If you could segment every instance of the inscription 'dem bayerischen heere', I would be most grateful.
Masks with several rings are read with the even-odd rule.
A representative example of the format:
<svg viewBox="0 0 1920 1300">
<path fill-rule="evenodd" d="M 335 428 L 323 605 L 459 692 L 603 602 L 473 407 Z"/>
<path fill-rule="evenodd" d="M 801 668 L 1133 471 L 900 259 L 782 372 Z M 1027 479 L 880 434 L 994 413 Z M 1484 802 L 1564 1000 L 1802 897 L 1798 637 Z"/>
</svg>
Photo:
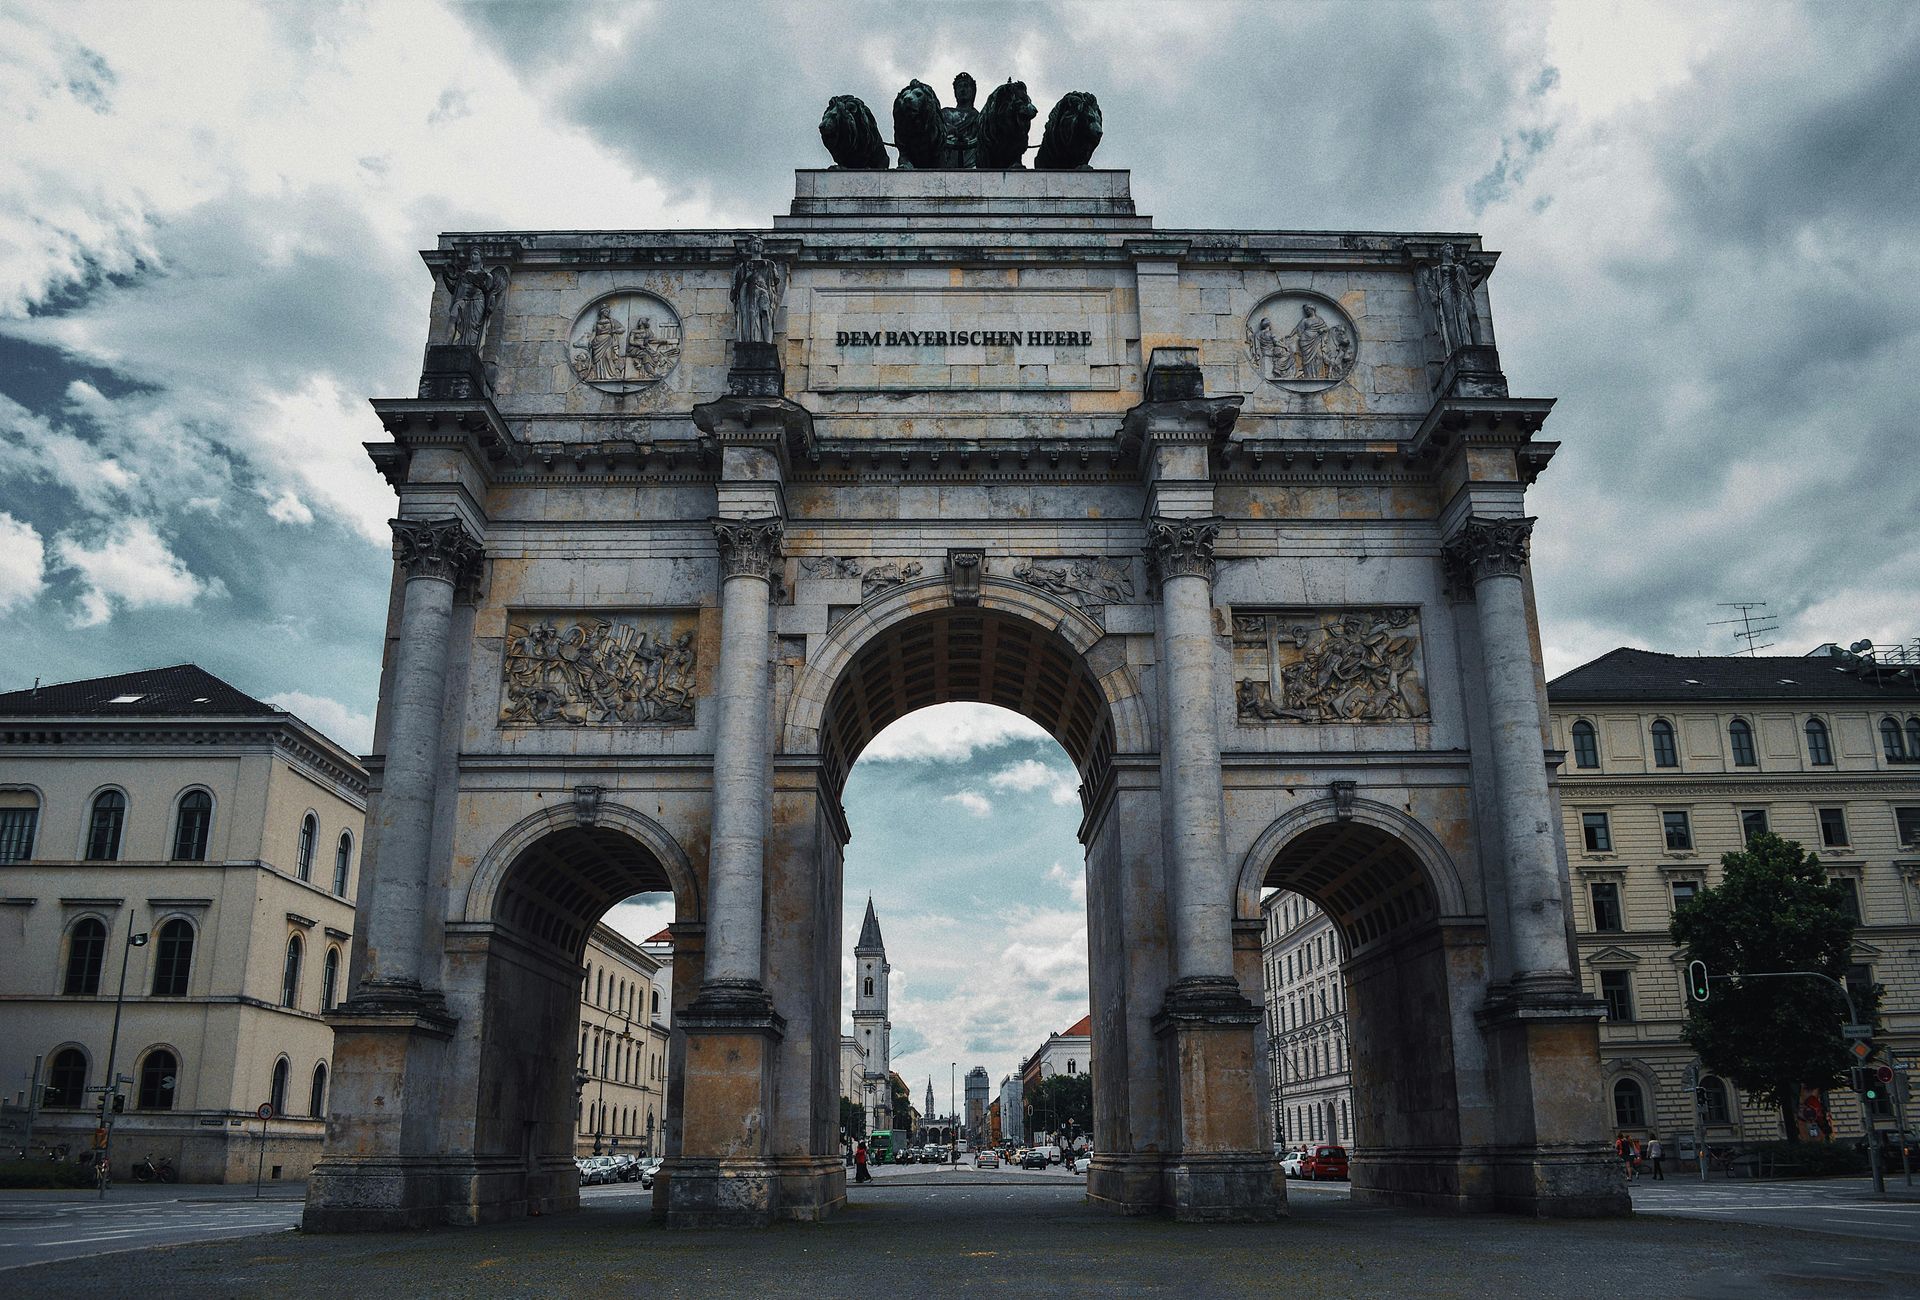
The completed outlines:
<svg viewBox="0 0 1920 1300">
<path fill-rule="evenodd" d="M 869 331 L 836 331 L 834 341 L 837 347 L 963 347 L 996 346 L 1053 347 L 1089 347 L 1092 343 L 1092 332 L 1084 330 L 1047 330 L 1025 331 L 985 330 L 939 330 Z"/>
</svg>

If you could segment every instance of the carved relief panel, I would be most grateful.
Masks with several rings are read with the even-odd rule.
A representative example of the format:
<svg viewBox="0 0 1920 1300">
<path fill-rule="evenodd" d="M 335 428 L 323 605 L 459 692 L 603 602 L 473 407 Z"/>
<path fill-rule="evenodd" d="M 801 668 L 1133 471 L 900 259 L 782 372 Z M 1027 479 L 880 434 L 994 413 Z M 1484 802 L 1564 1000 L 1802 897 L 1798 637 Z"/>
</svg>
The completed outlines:
<svg viewBox="0 0 1920 1300">
<path fill-rule="evenodd" d="M 500 723 L 506 726 L 675 727 L 693 724 L 696 686 L 696 616 L 692 613 L 620 613 L 601 615 L 518 612 L 509 615 L 504 658 Z"/>
<path fill-rule="evenodd" d="M 1098 556 L 1077 557 L 1039 558 L 1018 564 L 1013 569 L 1014 579 L 1049 592 L 1087 611 L 1114 604 L 1131 604 L 1135 597 L 1132 561 Z"/>
<path fill-rule="evenodd" d="M 642 290 L 622 290 L 603 296 L 587 306 L 575 319 L 569 332 L 569 359 L 577 379 L 606 392 L 631 393 L 643 391 L 664 379 L 677 363 L 681 345 L 681 322 L 673 307 L 660 297 Z"/>
<path fill-rule="evenodd" d="M 1241 723 L 1288 721 L 1311 723 L 1388 722 L 1427 718 L 1430 712 L 1422 678 L 1419 614 L 1411 607 L 1336 610 L 1284 609 L 1265 611 L 1233 610 L 1233 654 L 1237 712 Z"/>
<path fill-rule="evenodd" d="M 1257 373 L 1264 381 L 1295 392 L 1316 392 L 1336 385 L 1351 372 L 1358 354 L 1359 335 L 1352 320 L 1338 304 L 1318 294 L 1288 290 L 1268 296 L 1250 313 L 1246 323 L 1246 344 Z"/>
</svg>

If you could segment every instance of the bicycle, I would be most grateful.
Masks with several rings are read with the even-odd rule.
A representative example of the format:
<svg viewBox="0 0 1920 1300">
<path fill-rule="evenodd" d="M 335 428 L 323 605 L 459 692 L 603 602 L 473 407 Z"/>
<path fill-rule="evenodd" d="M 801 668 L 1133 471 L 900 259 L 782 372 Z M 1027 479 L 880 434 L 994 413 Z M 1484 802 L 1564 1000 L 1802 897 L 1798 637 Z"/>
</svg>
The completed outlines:
<svg viewBox="0 0 1920 1300">
<path fill-rule="evenodd" d="M 154 1181 L 166 1184 L 176 1183 L 178 1177 L 169 1157 L 162 1157 L 157 1166 L 154 1162 L 151 1152 L 142 1161 L 133 1166 L 132 1173 L 136 1181 L 143 1183 Z"/>
<path fill-rule="evenodd" d="M 1706 1152 L 1709 1172 L 1719 1172 L 1731 1177 L 1734 1165 L 1738 1158 L 1739 1153 L 1732 1149 L 1707 1147 Z"/>
</svg>

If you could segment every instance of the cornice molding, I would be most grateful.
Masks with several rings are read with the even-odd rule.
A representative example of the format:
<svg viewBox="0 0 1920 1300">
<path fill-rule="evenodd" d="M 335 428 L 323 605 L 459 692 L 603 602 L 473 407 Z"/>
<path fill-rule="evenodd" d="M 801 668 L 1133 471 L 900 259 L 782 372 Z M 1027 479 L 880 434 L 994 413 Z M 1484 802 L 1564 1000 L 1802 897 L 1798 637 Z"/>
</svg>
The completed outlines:
<svg viewBox="0 0 1920 1300">
<path fill-rule="evenodd" d="M 1658 803 L 1687 799 L 1723 800 L 1733 798 L 1771 797 L 1798 798 L 1816 795 L 1920 796 L 1920 781 L 1904 774 L 1890 775 L 1878 782 L 1861 780 L 1870 773 L 1852 773 L 1845 779 L 1775 776 L 1757 779 L 1732 775 L 1714 784 L 1696 777 L 1676 783 L 1675 778 L 1654 775 L 1604 778 L 1604 782 L 1562 774 L 1560 788 L 1564 801 L 1616 799 L 1647 800 Z"/>
</svg>

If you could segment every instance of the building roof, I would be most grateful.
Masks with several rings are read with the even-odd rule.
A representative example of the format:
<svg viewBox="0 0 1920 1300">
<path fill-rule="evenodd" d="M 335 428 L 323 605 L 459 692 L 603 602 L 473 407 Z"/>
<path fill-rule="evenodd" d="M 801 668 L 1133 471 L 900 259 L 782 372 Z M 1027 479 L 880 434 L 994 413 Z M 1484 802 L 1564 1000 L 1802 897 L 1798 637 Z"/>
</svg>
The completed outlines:
<svg viewBox="0 0 1920 1300">
<path fill-rule="evenodd" d="M 1757 700 L 1920 700 L 1920 686 L 1912 673 L 1831 654 L 1800 656 L 1684 656 L 1620 647 L 1547 683 L 1551 701 L 1710 701 L 1734 699 Z"/>
<path fill-rule="evenodd" d="M 145 717 L 192 717 L 277 716 L 286 712 L 245 694 L 192 662 L 73 682 L 42 685 L 0 694 L 0 717 L 70 717 L 93 716 Z"/>
<path fill-rule="evenodd" d="M 884 945 L 872 899 L 870 895 L 861 931 L 854 952 L 884 952 Z"/>
<path fill-rule="evenodd" d="M 1082 1017 L 1058 1036 L 1063 1037 L 1090 1037 L 1090 1015 Z"/>
</svg>

